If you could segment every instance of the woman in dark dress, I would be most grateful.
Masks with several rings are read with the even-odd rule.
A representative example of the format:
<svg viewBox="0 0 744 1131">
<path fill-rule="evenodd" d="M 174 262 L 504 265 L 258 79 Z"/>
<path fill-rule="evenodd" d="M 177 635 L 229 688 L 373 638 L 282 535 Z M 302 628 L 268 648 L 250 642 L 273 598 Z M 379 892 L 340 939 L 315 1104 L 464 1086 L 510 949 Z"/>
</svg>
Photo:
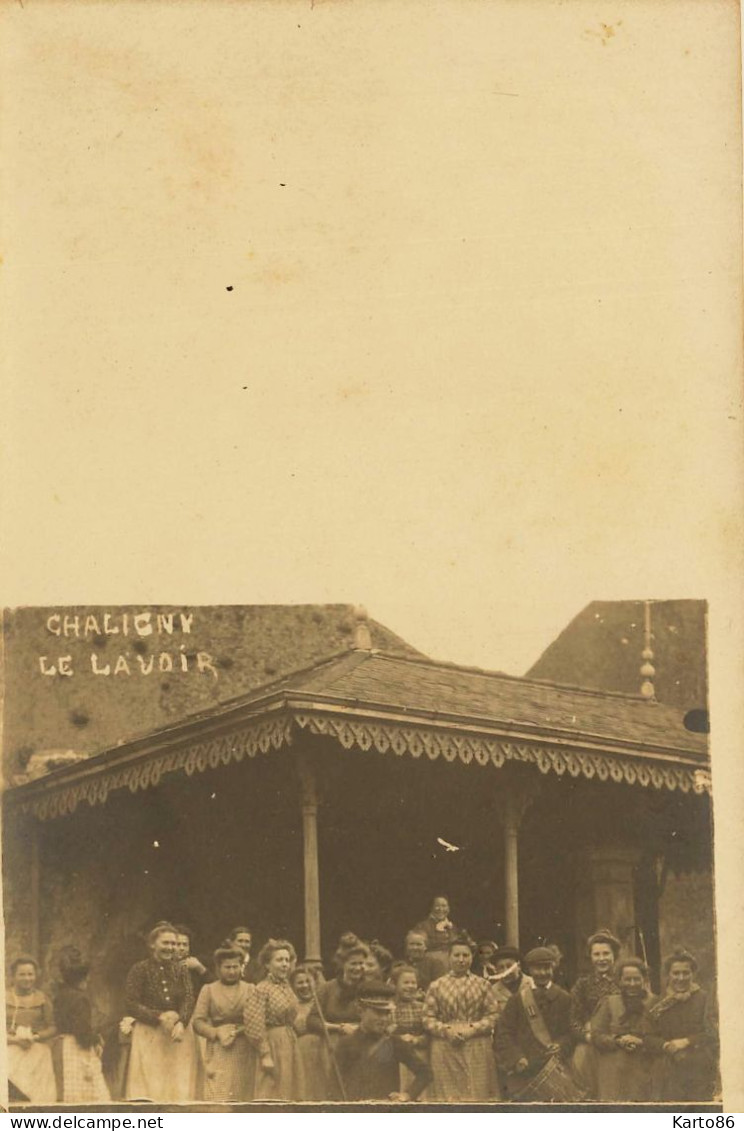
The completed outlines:
<svg viewBox="0 0 744 1131">
<path fill-rule="evenodd" d="M 715 1082 L 717 1047 L 717 1036 L 711 997 L 693 980 L 698 968 L 697 961 L 689 952 L 679 949 L 665 960 L 664 971 L 667 978 L 666 993 L 650 1012 L 654 1027 L 648 1041 L 659 1055 L 655 1072 L 654 1099 L 660 1102 L 703 1102 L 712 1100 Z"/>
<path fill-rule="evenodd" d="M 650 1016 L 650 1009 L 656 1001 L 645 988 L 648 971 L 641 959 L 629 958 L 617 964 L 616 971 L 620 991 L 603 997 L 592 1019 L 592 1045 L 596 1055 L 598 1089 L 597 1096 L 600 1102 L 649 1102 L 652 1095 L 652 1073 L 654 1050 L 648 1039 L 653 1025 Z"/>
<path fill-rule="evenodd" d="M 592 968 L 590 972 L 579 977 L 571 990 L 571 1031 L 575 1046 L 571 1066 L 572 1075 L 589 1098 L 597 1098 L 597 1063 L 593 1047 L 592 1020 L 601 1002 L 610 995 L 619 993 L 619 984 L 613 968 L 620 951 L 620 941 L 607 929 L 598 931 L 588 939 L 587 950 Z"/>
<path fill-rule="evenodd" d="M 53 1056 L 58 1073 L 60 1099 L 62 1103 L 83 1104 L 107 1104 L 111 1097 L 103 1075 L 101 1061 L 102 1039 L 93 1026 L 91 1004 L 86 992 L 88 968 L 77 948 L 71 947 L 60 958 L 60 972 L 62 984 L 55 998 L 54 1008 L 58 1039 L 53 1046 Z"/>
<path fill-rule="evenodd" d="M 337 1074 L 331 1056 L 342 1036 L 352 1035 L 359 1028 L 360 1012 L 357 996 L 365 977 L 365 963 L 369 955 L 368 947 L 360 944 L 335 956 L 334 964 L 342 963 L 341 970 L 337 977 L 317 988 L 314 1003 L 307 1016 L 307 1036 L 303 1037 L 303 1057 L 318 1065 L 319 1069 L 306 1082 L 306 1098 L 313 1100 L 338 1100 L 342 1098 Z"/>
</svg>

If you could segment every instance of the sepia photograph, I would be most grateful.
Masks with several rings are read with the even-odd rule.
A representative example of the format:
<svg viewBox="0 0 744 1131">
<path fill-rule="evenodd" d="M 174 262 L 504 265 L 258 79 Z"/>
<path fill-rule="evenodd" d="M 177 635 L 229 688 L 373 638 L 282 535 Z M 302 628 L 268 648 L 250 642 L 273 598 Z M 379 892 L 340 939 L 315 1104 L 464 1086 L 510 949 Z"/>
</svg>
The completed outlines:
<svg viewBox="0 0 744 1131">
<path fill-rule="evenodd" d="M 0 397 L 0 652 L 5 1040 L 0 1102 L 14 1112 L 77 1109 L 223 1113 L 390 1112 L 739 1111 L 744 1100 L 741 929 L 744 918 L 744 735 L 741 23 L 734 0 L 9 0 L 0 6 L 0 306 L 3 322 Z"/>
<path fill-rule="evenodd" d="M 359 605 L 18 609 L 5 615 L 5 929 L 11 981 L 6 1004 L 10 1100 L 35 1104 L 147 1101 L 158 1103 L 334 1102 L 710 1103 L 718 1092 L 715 941 L 704 601 L 590 602 L 520 677 L 430 658 Z"/>
</svg>

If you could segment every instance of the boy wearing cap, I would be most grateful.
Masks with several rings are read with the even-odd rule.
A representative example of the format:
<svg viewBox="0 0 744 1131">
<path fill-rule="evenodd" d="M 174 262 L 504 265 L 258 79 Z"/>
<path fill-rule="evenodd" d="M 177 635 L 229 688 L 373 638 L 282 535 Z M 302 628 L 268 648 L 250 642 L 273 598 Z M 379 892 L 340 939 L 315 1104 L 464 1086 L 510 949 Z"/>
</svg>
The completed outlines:
<svg viewBox="0 0 744 1131">
<path fill-rule="evenodd" d="M 530 974 L 533 985 L 525 978 L 518 989 L 504 1007 L 497 1026 L 494 1043 L 498 1065 L 506 1075 L 510 1092 L 518 1091 L 554 1056 L 566 1057 L 572 1045 L 570 1023 L 570 995 L 552 981 L 556 956 L 548 947 L 536 947 L 525 956 L 525 965 Z"/>
<path fill-rule="evenodd" d="M 507 1002 L 519 989 L 525 977 L 531 984 L 531 979 L 522 973 L 521 964 L 521 954 L 517 948 L 506 946 L 498 949 L 492 961 L 493 973 L 486 976 L 493 988 L 502 1010 Z"/>
<path fill-rule="evenodd" d="M 336 1050 L 336 1057 L 348 1100 L 389 1100 L 395 1102 L 406 1102 L 416 1099 L 432 1080 L 429 1067 L 409 1044 L 392 1034 L 394 1009 L 393 1005 L 394 989 L 380 982 L 368 982 L 357 996 L 361 1017 L 358 1032 L 341 1038 Z M 414 1075 L 407 1093 L 400 1090 L 400 1064 L 405 1065 Z"/>
</svg>

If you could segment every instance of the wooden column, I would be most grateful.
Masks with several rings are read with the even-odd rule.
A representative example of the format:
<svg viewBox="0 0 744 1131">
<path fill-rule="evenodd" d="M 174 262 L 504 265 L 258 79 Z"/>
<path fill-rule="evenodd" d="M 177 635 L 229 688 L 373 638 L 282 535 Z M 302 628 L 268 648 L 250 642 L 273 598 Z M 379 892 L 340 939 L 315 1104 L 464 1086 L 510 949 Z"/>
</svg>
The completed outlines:
<svg viewBox="0 0 744 1131">
<path fill-rule="evenodd" d="M 41 873 L 41 851 L 39 822 L 31 817 L 29 831 L 30 849 L 29 892 L 30 898 L 30 934 L 31 956 L 35 958 L 37 962 L 41 962 L 40 947 L 40 895 Z"/>
<path fill-rule="evenodd" d="M 519 947 L 519 880 L 518 876 L 519 854 L 519 829 L 524 812 L 536 797 L 539 789 L 538 783 L 526 782 L 519 779 L 511 780 L 504 774 L 504 779 L 499 782 L 499 791 L 496 798 L 496 806 L 502 828 L 504 863 L 504 907 L 506 942 L 509 946 Z"/>
<path fill-rule="evenodd" d="M 519 895 L 518 872 L 518 833 L 521 817 L 514 795 L 510 791 L 505 798 L 502 819 L 504 858 L 504 894 L 506 941 L 509 946 L 519 947 Z"/>
<path fill-rule="evenodd" d="M 321 963 L 320 896 L 317 817 L 318 808 L 316 771 L 306 754 L 298 754 L 298 765 L 300 777 L 303 832 L 304 896 L 305 938 L 305 961 L 312 963 Z"/>
</svg>

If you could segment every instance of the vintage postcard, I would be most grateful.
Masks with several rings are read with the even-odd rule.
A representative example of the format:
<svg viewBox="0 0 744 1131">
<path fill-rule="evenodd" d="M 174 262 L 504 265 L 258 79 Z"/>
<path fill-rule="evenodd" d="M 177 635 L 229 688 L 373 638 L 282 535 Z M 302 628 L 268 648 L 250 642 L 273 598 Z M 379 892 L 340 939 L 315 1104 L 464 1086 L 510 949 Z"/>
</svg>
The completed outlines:
<svg viewBox="0 0 744 1131">
<path fill-rule="evenodd" d="M 593 602 L 572 621 L 523 677 L 428 658 L 398 634 L 352 606 L 77 607 L 9 610 L 5 620 L 5 918 L 10 965 L 8 1067 L 11 1101 L 83 1103 L 148 1100 L 159 1104 L 382 1101 L 561 1103 L 710 1103 L 717 1092 L 718 1039 L 704 602 Z"/>
<path fill-rule="evenodd" d="M 118 1105 L 220 1111 L 325 1105 L 554 1111 L 567 1105 L 720 1113 L 742 1104 L 739 935 L 742 921 L 742 671 L 741 112 L 739 7 L 724 0 L 534 0 L 338 0 L 201 3 L 25 0 L 2 7 L 3 378 L 2 773 L 7 1103 L 15 1110 Z"/>
</svg>

